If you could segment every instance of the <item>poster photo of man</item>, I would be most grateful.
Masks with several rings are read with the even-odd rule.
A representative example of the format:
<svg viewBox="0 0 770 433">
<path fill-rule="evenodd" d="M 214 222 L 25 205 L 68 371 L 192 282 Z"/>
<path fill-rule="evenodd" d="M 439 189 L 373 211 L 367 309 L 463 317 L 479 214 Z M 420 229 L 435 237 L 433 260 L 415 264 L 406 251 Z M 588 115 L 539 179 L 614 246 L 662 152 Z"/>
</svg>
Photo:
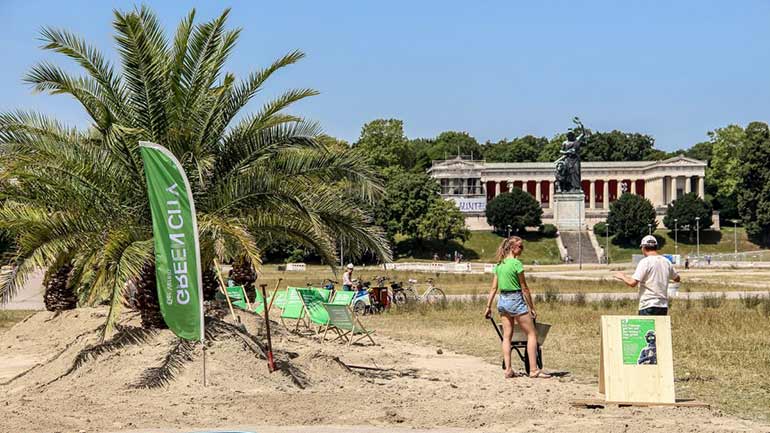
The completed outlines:
<svg viewBox="0 0 770 433">
<path fill-rule="evenodd" d="M 645 335 L 645 339 L 647 343 L 647 346 L 641 349 L 637 362 L 637 365 L 657 365 L 656 341 L 655 330 L 648 330 Z"/>
</svg>

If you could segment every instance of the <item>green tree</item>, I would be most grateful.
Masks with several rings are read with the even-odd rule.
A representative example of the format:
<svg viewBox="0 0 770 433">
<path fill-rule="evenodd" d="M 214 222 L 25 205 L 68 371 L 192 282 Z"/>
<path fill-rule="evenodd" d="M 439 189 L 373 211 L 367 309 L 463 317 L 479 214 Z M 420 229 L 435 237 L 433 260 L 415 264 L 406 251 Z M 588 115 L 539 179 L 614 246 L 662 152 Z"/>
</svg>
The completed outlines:
<svg viewBox="0 0 770 433">
<path fill-rule="evenodd" d="M 481 147 L 474 137 L 470 136 L 467 132 L 446 131 L 441 133 L 435 138 L 427 149 L 426 153 L 429 160 L 441 160 L 455 157 L 459 154 L 465 156 L 472 156 L 477 159 L 482 158 L 482 151 Z"/>
<path fill-rule="evenodd" d="M 737 207 L 747 232 L 751 239 L 764 246 L 770 246 L 770 132 L 766 123 L 760 122 L 752 122 L 747 127 L 745 131 L 746 138 L 738 153 Z"/>
<path fill-rule="evenodd" d="M 720 216 L 724 218 L 737 218 L 737 194 L 736 187 L 739 181 L 739 150 L 746 141 L 746 133 L 740 125 L 729 125 L 729 126 L 717 129 L 709 133 L 712 145 L 712 157 L 706 172 L 708 192 L 713 195 L 713 206 L 720 211 Z"/>
<path fill-rule="evenodd" d="M 608 132 L 596 132 L 589 135 L 584 146 L 581 150 L 581 158 L 586 161 L 634 161 L 655 159 L 662 154 L 654 150 L 654 139 L 648 135 L 637 133 L 628 133 L 616 130 Z"/>
<path fill-rule="evenodd" d="M 273 74 L 305 57 L 297 50 L 240 80 L 222 70 L 241 32 L 225 28 L 229 11 L 207 23 L 195 24 L 193 11 L 183 19 L 170 42 L 152 10 L 144 7 L 127 12 L 115 11 L 113 24 L 121 67 L 113 66 L 99 51 L 69 31 L 47 28 L 42 30 L 44 48 L 66 56 L 83 69 L 84 76 L 74 77 L 64 69 L 49 62 L 34 65 L 24 79 L 37 91 L 73 97 L 91 117 L 90 130 L 80 131 L 39 113 L 15 112 L 0 114 L 0 177 L 19 180 L 3 190 L 6 200 L 0 209 L 0 229 L 8 229 L 17 236 L 16 267 L 0 279 L 0 299 L 7 302 L 36 267 L 48 268 L 50 275 L 67 266 L 73 266 L 68 278 L 82 303 L 109 302 L 106 332 L 110 330 L 125 302 L 127 282 L 133 280 L 146 296 L 153 296 L 155 283 L 152 229 L 139 144 L 140 140 L 161 143 L 176 155 L 186 172 L 195 198 L 205 281 L 215 281 L 210 270 L 214 259 L 225 261 L 244 258 L 259 265 L 261 247 L 278 238 L 296 241 L 313 248 L 327 263 L 335 263 L 335 241 L 345 242 L 354 252 L 367 250 L 386 260 L 391 256 L 382 232 L 372 225 L 355 200 L 373 202 L 382 191 L 375 171 L 353 150 L 333 151 L 318 143 L 319 127 L 285 111 L 295 102 L 317 94 L 313 89 L 288 90 L 250 114 L 241 112 Z"/>
<path fill-rule="evenodd" d="M 514 233 L 523 232 L 526 227 L 533 227 L 542 225 L 541 217 L 543 212 L 539 203 L 529 194 L 516 187 L 510 192 L 500 194 L 488 203 L 485 211 L 488 224 L 494 227 L 499 232 L 504 234 L 507 230 L 507 226 L 510 225 Z"/>
<path fill-rule="evenodd" d="M 416 238 L 420 238 L 419 222 L 423 216 L 427 214 L 433 201 L 440 198 L 438 183 L 423 172 L 412 172 L 406 171 L 399 167 L 390 167 L 384 170 L 384 175 L 387 180 L 385 187 L 385 195 L 381 202 L 374 206 L 375 223 L 385 229 L 392 242 L 397 234 Z"/>
<path fill-rule="evenodd" d="M 649 225 L 651 225 L 653 233 L 657 226 L 655 210 L 651 202 L 647 199 L 638 195 L 628 194 L 622 194 L 619 199 L 610 204 L 607 220 L 610 232 L 615 234 L 613 242 L 623 245 L 629 245 L 636 246 L 643 236 L 648 235 Z"/>
<path fill-rule="evenodd" d="M 418 223 L 418 229 L 419 237 L 423 239 L 433 239 L 447 242 L 454 239 L 458 239 L 464 242 L 470 237 L 470 232 L 465 226 L 465 217 L 454 202 L 440 198 L 435 198 L 428 207 L 428 211 L 421 217 Z"/>
<path fill-rule="evenodd" d="M 410 142 L 403 133 L 403 121 L 395 119 L 376 119 L 364 125 L 360 136 L 354 147 L 369 159 L 374 166 L 381 168 L 395 166 L 399 166 L 405 169 L 412 169 L 416 163 L 416 154 Z"/>
<path fill-rule="evenodd" d="M 697 143 L 685 151 L 683 152 L 687 157 L 703 161 L 711 162 L 713 155 L 713 141 L 705 141 Z"/>
<path fill-rule="evenodd" d="M 699 197 L 696 193 L 692 192 L 672 202 L 668 206 L 666 215 L 663 220 L 663 224 L 670 230 L 674 230 L 676 226 L 681 231 L 688 235 L 691 241 L 695 241 L 697 227 L 700 227 L 700 231 L 710 228 L 712 224 L 712 206 Z M 696 218 L 700 218 L 700 222 L 696 225 Z M 675 224 L 674 218 L 677 220 Z"/>
<path fill-rule="evenodd" d="M 501 140 L 493 144 L 486 144 L 484 147 L 484 159 L 490 162 L 528 162 L 537 161 L 543 149 L 549 142 L 547 138 L 543 137 L 535 137 L 531 135 L 518 138 L 509 141 L 505 140 Z"/>
</svg>

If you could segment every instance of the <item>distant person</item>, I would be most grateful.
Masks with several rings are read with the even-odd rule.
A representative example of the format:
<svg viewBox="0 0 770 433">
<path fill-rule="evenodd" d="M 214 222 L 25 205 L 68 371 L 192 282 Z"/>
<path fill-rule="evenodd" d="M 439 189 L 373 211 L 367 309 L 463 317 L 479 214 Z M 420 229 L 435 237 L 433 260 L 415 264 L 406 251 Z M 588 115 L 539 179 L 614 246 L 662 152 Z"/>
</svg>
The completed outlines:
<svg viewBox="0 0 770 433">
<path fill-rule="evenodd" d="M 642 253 L 645 257 L 638 264 L 634 274 L 630 277 L 621 272 L 615 273 L 615 278 L 622 281 L 630 287 L 639 287 L 639 315 L 665 316 L 668 312 L 668 297 L 667 292 L 669 279 L 680 283 L 680 277 L 669 260 L 658 253 L 658 244 L 656 238 L 650 234 L 642 239 L 640 246 Z"/>
<path fill-rule="evenodd" d="M 439 261 L 440 258 L 438 253 L 434 253 L 433 256 L 433 261 L 435 262 Z"/>
<path fill-rule="evenodd" d="M 684 265 L 685 265 L 685 270 L 689 270 L 689 264 L 690 266 L 689 257 L 690 256 L 686 257 Z"/>
<path fill-rule="evenodd" d="M 346 270 L 343 275 L 343 282 L 342 286 L 344 291 L 349 291 L 353 290 L 353 280 L 352 276 L 353 276 L 354 267 L 352 263 L 347 265 Z"/>
<path fill-rule="evenodd" d="M 503 326 L 503 334 L 502 349 L 504 360 L 506 378 L 516 377 L 511 365 L 511 345 L 514 323 L 518 325 L 527 336 L 527 349 L 531 378 L 547 378 L 552 377 L 537 368 L 537 336 L 535 324 L 536 315 L 530 291 L 526 282 L 522 262 L 518 259 L 524 248 L 522 239 L 514 235 L 504 240 L 497 250 L 493 281 L 484 315 L 488 320 L 492 314 L 491 305 L 499 289 L 498 308 Z"/>
<path fill-rule="evenodd" d="M 711 263 L 712 257 L 709 255 L 706 256 L 707 264 L 708 265 L 712 264 Z"/>
</svg>

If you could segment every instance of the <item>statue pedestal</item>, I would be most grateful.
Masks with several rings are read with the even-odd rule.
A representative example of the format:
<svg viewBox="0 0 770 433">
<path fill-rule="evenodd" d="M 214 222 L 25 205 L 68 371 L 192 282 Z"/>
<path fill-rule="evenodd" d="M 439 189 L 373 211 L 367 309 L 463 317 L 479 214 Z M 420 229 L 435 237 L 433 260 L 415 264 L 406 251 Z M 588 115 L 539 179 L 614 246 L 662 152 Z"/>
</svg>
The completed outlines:
<svg viewBox="0 0 770 433">
<path fill-rule="evenodd" d="M 554 218 L 557 228 L 561 231 L 574 231 L 579 230 L 581 225 L 585 223 L 585 200 L 583 192 L 572 192 L 568 193 L 558 193 L 554 194 Z"/>
</svg>

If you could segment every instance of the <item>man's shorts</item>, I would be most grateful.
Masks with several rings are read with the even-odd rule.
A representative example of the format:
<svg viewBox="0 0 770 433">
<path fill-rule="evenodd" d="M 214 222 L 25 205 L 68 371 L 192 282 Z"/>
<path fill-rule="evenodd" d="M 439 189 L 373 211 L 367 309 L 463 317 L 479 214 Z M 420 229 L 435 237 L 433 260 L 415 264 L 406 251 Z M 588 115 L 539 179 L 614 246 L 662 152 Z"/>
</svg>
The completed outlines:
<svg viewBox="0 0 770 433">
<path fill-rule="evenodd" d="M 662 307 L 649 307 L 638 311 L 638 315 L 643 316 L 666 316 L 668 312 L 668 308 Z"/>
</svg>

